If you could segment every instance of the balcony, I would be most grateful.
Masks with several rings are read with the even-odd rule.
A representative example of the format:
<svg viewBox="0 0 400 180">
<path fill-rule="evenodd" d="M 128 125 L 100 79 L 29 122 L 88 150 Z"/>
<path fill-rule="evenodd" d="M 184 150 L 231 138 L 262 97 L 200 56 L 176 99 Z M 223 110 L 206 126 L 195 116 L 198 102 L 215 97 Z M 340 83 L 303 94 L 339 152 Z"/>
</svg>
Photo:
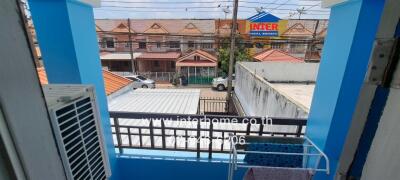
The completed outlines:
<svg viewBox="0 0 400 180">
<path fill-rule="evenodd" d="M 117 155 L 118 168 L 118 172 L 122 179 L 126 177 L 139 179 L 143 178 L 152 179 L 184 179 L 188 177 L 191 179 L 226 179 L 228 175 L 229 154 L 231 145 L 229 139 L 229 135 L 246 136 L 271 137 L 303 137 L 307 120 L 303 119 L 277 118 L 268 119 L 260 117 L 246 117 L 222 115 L 198 115 L 176 114 L 141 113 L 129 112 L 110 112 L 112 132 Z M 235 179 L 241 179 L 247 168 L 240 168 L 236 173 Z M 214 123 L 210 123 L 211 119 Z"/>
</svg>

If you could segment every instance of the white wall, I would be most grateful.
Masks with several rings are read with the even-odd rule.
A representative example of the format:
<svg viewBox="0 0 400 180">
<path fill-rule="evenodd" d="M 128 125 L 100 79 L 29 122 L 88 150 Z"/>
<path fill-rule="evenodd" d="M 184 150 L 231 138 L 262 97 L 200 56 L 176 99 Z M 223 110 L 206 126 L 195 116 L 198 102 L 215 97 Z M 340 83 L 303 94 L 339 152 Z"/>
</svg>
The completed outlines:
<svg viewBox="0 0 400 180">
<path fill-rule="evenodd" d="M 241 62 L 241 64 L 247 67 L 252 71 L 266 79 L 270 82 L 275 81 L 284 81 L 282 82 L 288 81 L 311 82 L 315 82 L 318 73 L 319 63 L 303 63 L 281 62 Z"/>
<path fill-rule="evenodd" d="M 394 89 L 392 88 L 389 95 L 383 114 L 381 118 L 370 150 L 368 154 L 367 159 L 365 163 L 362 175 L 362 180 L 375 180 L 379 179 L 384 180 L 395 179 L 399 179 L 400 175 L 400 131 L 400 89 Z"/>
<path fill-rule="evenodd" d="M 308 110 L 296 104 L 280 93 L 275 89 L 262 77 L 258 75 L 253 74 L 249 69 L 245 67 L 240 63 L 236 65 L 236 71 L 235 92 L 244 110 L 246 115 L 253 116 L 285 117 L 292 118 L 306 118 L 308 115 Z"/>
<path fill-rule="evenodd" d="M 66 179 L 63 168 L 54 137 L 52 132 L 45 102 L 34 63 L 32 52 L 30 48 L 26 30 L 25 31 L 22 16 L 18 10 L 17 0 L 2 0 L 0 3 L 0 22 L 5 25 L 0 25 L 0 53 L 1 57 L 0 74 L 0 105 L 4 115 L 7 124 L 7 128 L 10 132 L 17 153 L 20 159 L 24 172 L 29 179 L 36 180 L 61 180 Z"/>
</svg>

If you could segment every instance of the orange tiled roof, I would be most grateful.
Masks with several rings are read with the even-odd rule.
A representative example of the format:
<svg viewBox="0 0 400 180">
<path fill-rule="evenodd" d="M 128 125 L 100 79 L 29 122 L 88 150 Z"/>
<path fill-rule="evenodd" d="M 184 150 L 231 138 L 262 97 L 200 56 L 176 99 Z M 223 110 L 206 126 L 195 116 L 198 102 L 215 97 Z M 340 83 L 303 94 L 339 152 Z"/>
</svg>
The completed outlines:
<svg viewBox="0 0 400 180">
<path fill-rule="evenodd" d="M 175 61 L 178 57 L 179 59 L 180 53 L 178 52 L 144 52 L 135 59 L 140 60 L 155 60 L 153 59 L 162 60 L 173 60 Z"/>
<path fill-rule="evenodd" d="M 313 34 L 310 30 L 306 29 L 304 25 L 300 23 L 297 23 L 295 24 L 289 28 L 283 33 L 282 32 L 282 36 L 288 36 L 297 37 L 312 36 Z"/>
<path fill-rule="evenodd" d="M 104 83 L 106 94 L 109 95 L 119 90 L 128 85 L 132 82 L 131 80 L 124 77 L 118 75 L 106 70 L 102 70 L 103 74 Z M 39 78 L 41 84 L 48 84 L 48 81 L 46 73 L 44 68 L 37 68 L 37 70 Z"/>
<path fill-rule="evenodd" d="M 202 32 L 192 23 L 190 23 L 186 25 L 180 32 L 182 34 L 192 34 L 190 35 L 198 34 L 202 34 Z"/>
<path fill-rule="evenodd" d="M 144 32 L 144 33 L 157 34 L 165 34 L 169 33 L 166 29 L 159 24 L 158 23 L 154 23 L 150 28 L 145 31 Z"/>
<path fill-rule="evenodd" d="M 104 81 L 105 89 L 107 95 L 111 94 L 119 90 L 128 85 L 132 82 L 131 80 L 113 73 L 109 71 L 105 70 L 103 70 L 103 77 Z"/>
<path fill-rule="evenodd" d="M 123 23 L 120 23 L 119 25 L 112 30 L 112 32 L 122 32 L 127 33 L 128 32 L 134 32 L 131 30 L 129 31 L 129 30 L 128 26 Z"/>
<path fill-rule="evenodd" d="M 206 67 L 214 67 L 218 66 L 217 59 L 217 57 L 205 51 L 201 50 L 195 50 L 178 59 L 176 65 L 177 66 L 187 66 Z M 198 60 L 196 61 L 192 58 L 195 56 L 199 56 L 205 59 L 202 60 Z"/>
<path fill-rule="evenodd" d="M 254 59 L 257 61 L 265 62 L 266 61 L 274 61 L 293 62 L 304 62 L 304 61 L 289 54 L 279 50 L 275 49 L 271 49 L 269 50 L 263 51 L 254 55 L 253 58 Z"/>
<path fill-rule="evenodd" d="M 212 61 L 217 62 L 217 57 L 203 50 L 198 49 L 198 50 L 193 51 L 178 59 L 178 61 L 186 60 L 187 58 L 195 55 L 199 55 L 202 56 L 208 60 Z"/>
</svg>

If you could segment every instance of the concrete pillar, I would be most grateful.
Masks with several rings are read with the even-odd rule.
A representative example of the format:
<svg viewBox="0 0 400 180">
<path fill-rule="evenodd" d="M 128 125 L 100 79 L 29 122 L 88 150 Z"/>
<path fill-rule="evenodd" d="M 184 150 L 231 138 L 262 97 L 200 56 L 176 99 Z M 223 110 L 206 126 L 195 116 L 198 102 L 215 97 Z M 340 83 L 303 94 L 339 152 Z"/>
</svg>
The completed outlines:
<svg viewBox="0 0 400 180">
<path fill-rule="evenodd" d="M 384 4 L 385 1 L 367 0 L 349 0 L 332 6 L 329 22 L 328 32 L 324 47 L 312 104 L 307 126 L 306 135 L 318 145 L 329 157 L 331 169 L 330 176 L 323 173 L 317 173 L 315 179 L 334 179 L 336 169 L 351 122 L 362 84 L 366 73 L 370 55 Z"/>
<path fill-rule="evenodd" d="M 108 155 L 110 159 L 112 169 L 115 163 L 115 152 L 112 137 L 106 96 L 103 79 L 99 55 L 99 51 L 96 34 L 93 13 L 93 8 L 91 5 L 75 0 L 29 0 L 32 16 L 47 75 L 49 83 L 55 84 L 59 83 L 66 84 L 90 84 L 95 86 L 96 94 L 98 102 Z"/>
</svg>

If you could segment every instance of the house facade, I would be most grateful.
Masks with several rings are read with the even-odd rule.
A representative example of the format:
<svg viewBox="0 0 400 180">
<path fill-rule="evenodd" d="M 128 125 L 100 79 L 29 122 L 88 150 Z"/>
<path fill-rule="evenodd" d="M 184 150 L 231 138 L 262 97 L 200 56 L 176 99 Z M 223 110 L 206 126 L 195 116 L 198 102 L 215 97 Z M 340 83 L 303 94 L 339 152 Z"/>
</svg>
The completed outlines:
<svg viewBox="0 0 400 180">
<path fill-rule="evenodd" d="M 122 59 L 130 69 L 127 69 L 131 71 L 133 66 L 136 72 L 176 72 L 176 62 L 179 57 L 198 49 L 214 54 L 215 52 L 215 44 L 214 35 L 215 29 L 214 24 L 214 20 L 179 20 L 157 19 L 135 20 L 120 19 L 119 20 L 100 19 L 96 21 L 96 30 L 98 35 L 98 39 L 101 52 L 114 53 L 112 54 L 125 53 L 141 53 L 136 57 L 132 57 L 127 61 Z M 103 66 L 109 67 L 120 62 L 115 60 L 112 62 L 103 63 Z M 114 67 L 113 71 L 126 71 L 126 68 L 116 69 Z M 130 41 L 132 47 L 130 47 Z"/>
</svg>

